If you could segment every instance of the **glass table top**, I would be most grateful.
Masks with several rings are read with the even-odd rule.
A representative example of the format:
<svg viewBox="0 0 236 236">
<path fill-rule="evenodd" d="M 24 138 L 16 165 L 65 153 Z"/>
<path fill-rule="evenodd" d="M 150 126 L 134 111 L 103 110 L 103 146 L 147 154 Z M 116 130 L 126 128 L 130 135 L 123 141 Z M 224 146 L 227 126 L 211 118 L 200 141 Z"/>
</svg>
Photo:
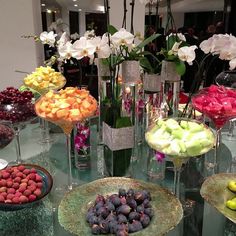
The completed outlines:
<svg viewBox="0 0 236 236">
<path fill-rule="evenodd" d="M 8 212 L 0 211 L 0 236 L 6 236 L 24 235 L 31 236 L 69 236 L 71 234 L 63 229 L 58 222 L 57 211 L 57 207 L 60 201 L 63 196 L 58 195 L 56 189 L 62 187 L 67 184 L 67 164 L 65 142 L 65 137 L 58 127 L 52 126 L 50 135 L 55 142 L 48 144 L 40 144 L 41 131 L 38 123 L 28 125 L 21 131 L 20 138 L 22 154 L 22 158 L 25 162 L 37 164 L 47 169 L 54 179 L 54 185 L 50 194 L 39 204 L 33 207 L 17 211 L 10 211 Z M 211 175 L 204 167 L 204 160 L 213 156 L 213 149 L 203 158 L 192 158 L 186 165 L 181 175 L 181 196 L 191 200 L 193 204 L 193 213 L 185 217 L 178 226 L 167 234 L 169 236 L 223 236 L 231 236 L 236 235 L 236 225 L 229 221 L 221 214 L 202 199 L 199 192 L 202 183 L 205 177 Z M 79 185 L 104 177 L 103 146 L 98 144 L 97 125 L 97 118 L 91 122 L 91 148 L 89 161 L 90 168 L 81 170 L 75 167 L 75 162 L 78 160 L 76 155 L 72 158 L 73 168 L 73 182 Z M 132 160 L 133 178 L 154 182 L 172 191 L 173 184 L 173 173 L 172 162 L 166 159 L 165 180 L 150 179 L 147 175 L 147 162 L 148 148 L 144 141 L 136 147 L 135 151 L 136 157 Z M 220 148 L 220 154 L 223 158 L 220 161 L 220 172 L 236 172 L 236 154 L 235 141 L 229 141 L 224 139 L 225 135 L 221 135 L 223 143 Z M 13 141 L 6 148 L 1 150 L 0 158 L 5 159 L 9 162 L 16 159 L 15 145 Z M 228 132 L 223 130 L 223 134 Z"/>
</svg>

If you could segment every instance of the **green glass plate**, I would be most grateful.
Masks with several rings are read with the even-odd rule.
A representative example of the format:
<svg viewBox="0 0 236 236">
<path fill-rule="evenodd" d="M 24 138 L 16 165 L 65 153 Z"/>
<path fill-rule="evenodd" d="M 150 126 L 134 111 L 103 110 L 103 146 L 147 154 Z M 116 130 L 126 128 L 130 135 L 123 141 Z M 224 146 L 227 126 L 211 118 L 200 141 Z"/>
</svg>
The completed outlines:
<svg viewBox="0 0 236 236">
<path fill-rule="evenodd" d="M 59 206 L 58 213 L 58 218 L 60 223 L 65 229 L 74 234 L 81 236 L 92 235 L 91 230 L 86 220 L 86 216 L 87 210 L 94 202 L 97 194 L 108 195 L 115 193 L 117 193 L 119 188 L 123 188 L 127 190 L 131 188 L 138 190 L 144 190 L 150 191 L 152 199 L 151 203 L 155 213 L 154 217 L 153 217 L 149 226 L 141 231 L 131 234 L 137 236 L 148 236 L 154 235 L 156 236 L 163 235 L 173 228 L 179 223 L 183 216 L 182 205 L 176 197 L 167 190 L 155 184 L 149 183 L 134 179 L 119 177 L 111 177 L 97 180 L 74 189 L 65 195 Z"/>
<path fill-rule="evenodd" d="M 236 196 L 236 194 L 230 191 L 227 187 L 227 185 L 230 180 L 235 180 L 236 182 L 236 174 L 228 173 L 221 173 L 209 177 L 205 180 L 201 188 L 200 193 L 203 198 L 211 205 L 214 207 L 226 217 L 235 223 L 236 223 L 236 211 L 230 209 L 226 207 L 226 201 L 231 199 Z"/>
</svg>

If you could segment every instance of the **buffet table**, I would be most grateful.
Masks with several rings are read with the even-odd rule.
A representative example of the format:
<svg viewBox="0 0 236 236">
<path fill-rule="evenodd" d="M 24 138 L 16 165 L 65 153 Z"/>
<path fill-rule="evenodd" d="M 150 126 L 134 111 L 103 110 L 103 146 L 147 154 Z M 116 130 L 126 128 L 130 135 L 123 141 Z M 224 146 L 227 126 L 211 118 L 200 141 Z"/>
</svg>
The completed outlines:
<svg viewBox="0 0 236 236">
<path fill-rule="evenodd" d="M 38 123 L 28 125 L 21 133 L 21 143 L 22 157 L 25 162 L 37 164 L 48 170 L 53 177 L 54 183 L 52 190 L 48 196 L 38 204 L 30 208 L 26 208 L 18 211 L 0 211 L 0 236 L 6 236 L 24 235 L 31 236 L 66 236 L 72 235 L 63 229 L 58 222 L 58 213 L 57 208 L 60 201 L 63 196 L 58 195 L 57 189 L 67 184 L 67 164 L 65 144 L 65 139 L 63 133 L 59 132 L 50 134 L 54 141 L 52 144 L 39 144 L 41 132 Z M 204 167 L 204 158 L 196 159 L 192 158 L 183 170 L 181 177 L 181 196 L 192 200 L 193 206 L 193 212 L 185 217 L 180 224 L 167 234 L 169 236 L 201 236 L 207 236 L 212 235 L 217 236 L 228 235 L 236 235 L 236 225 L 231 222 L 207 203 L 204 200 L 199 193 L 201 185 L 205 177 L 210 175 Z M 98 144 L 97 125 L 98 119 L 94 117 L 91 128 L 91 145 L 90 168 L 82 170 L 77 169 L 74 164 L 76 157 L 73 158 L 73 182 L 78 185 L 81 185 L 104 177 L 104 167 L 102 151 L 102 146 Z M 149 179 L 146 173 L 148 147 L 143 141 L 136 149 L 137 155 L 132 164 L 134 178 L 159 184 L 171 191 L 173 186 L 173 172 L 172 163 L 167 159 L 166 163 L 165 180 Z M 223 143 L 220 148 L 220 156 L 222 155 L 220 166 L 220 172 L 236 172 L 236 157 L 235 141 L 229 141 L 225 140 L 223 135 Z M 15 160 L 16 156 L 14 142 L 1 151 L 1 158 L 10 161 Z M 213 150 L 206 154 L 208 158 L 213 154 Z M 223 134 L 228 132 L 223 130 Z"/>
</svg>

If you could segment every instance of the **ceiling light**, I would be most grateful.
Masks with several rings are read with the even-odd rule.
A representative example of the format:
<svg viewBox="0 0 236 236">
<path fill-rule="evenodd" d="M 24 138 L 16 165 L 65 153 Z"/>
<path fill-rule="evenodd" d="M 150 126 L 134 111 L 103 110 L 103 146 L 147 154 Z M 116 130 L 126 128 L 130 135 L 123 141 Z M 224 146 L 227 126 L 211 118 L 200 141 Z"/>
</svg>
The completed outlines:
<svg viewBox="0 0 236 236">
<path fill-rule="evenodd" d="M 46 6 L 46 4 L 42 3 L 41 6 Z"/>
<path fill-rule="evenodd" d="M 73 0 L 73 2 L 76 2 L 78 0 Z"/>
<path fill-rule="evenodd" d="M 52 13 L 52 10 L 48 9 L 46 10 L 48 14 L 49 12 L 49 14 Z"/>
<path fill-rule="evenodd" d="M 78 7 L 78 5 L 76 4 L 73 5 L 76 7 Z"/>
<path fill-rule="evenodd" d="M 82 11 L 82 9 L 78 9 L 78 11 Z"/>
</svg>

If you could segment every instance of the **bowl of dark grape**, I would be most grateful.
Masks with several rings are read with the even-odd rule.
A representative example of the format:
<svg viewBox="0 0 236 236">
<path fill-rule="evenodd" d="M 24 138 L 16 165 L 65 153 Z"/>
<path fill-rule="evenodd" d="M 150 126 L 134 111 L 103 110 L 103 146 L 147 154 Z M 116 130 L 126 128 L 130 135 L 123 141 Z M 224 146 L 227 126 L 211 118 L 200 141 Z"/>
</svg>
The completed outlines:
<svg viewBox="0 0 236 236">
<path fill-rule="evenodd" d="M 14 138 L 14 132 L 13 128 L 8 124 L 3 122 L 1 123 L 0 121 L 0 149 L 2 149 L 6 147 Z"/>
<path fill-rule="evenodd" d="M 34 104 L 32 103 L 33 97 L 33 96 L 32 92 L 28 91 L 20 91 L 17 89 L 13 87 L 9 87 L 4 90 L 0 92 L 0 119 L 2 120 L 9 121 L 14 125 L 27 122 L 33 119 L 36 115 L 34 109 Z"/>
<path fill-rule="evenodd" d="M 118 177 L 111 177 L 97 180 L 74 189 L 65 195 L 58 209 L 58 215 L 59 223 L 69 232 L 76 235 L 97 235 L 102 234 L 122 236 L 131 234 L 139 236 L 154 235 L 156 236 L 165 234 L 179 223 L 183 215 L 182 207 L 178 199 L 171 193 L 167 190 L 155 184 L 149 183 L 134 179 Z"/>
</svg>

